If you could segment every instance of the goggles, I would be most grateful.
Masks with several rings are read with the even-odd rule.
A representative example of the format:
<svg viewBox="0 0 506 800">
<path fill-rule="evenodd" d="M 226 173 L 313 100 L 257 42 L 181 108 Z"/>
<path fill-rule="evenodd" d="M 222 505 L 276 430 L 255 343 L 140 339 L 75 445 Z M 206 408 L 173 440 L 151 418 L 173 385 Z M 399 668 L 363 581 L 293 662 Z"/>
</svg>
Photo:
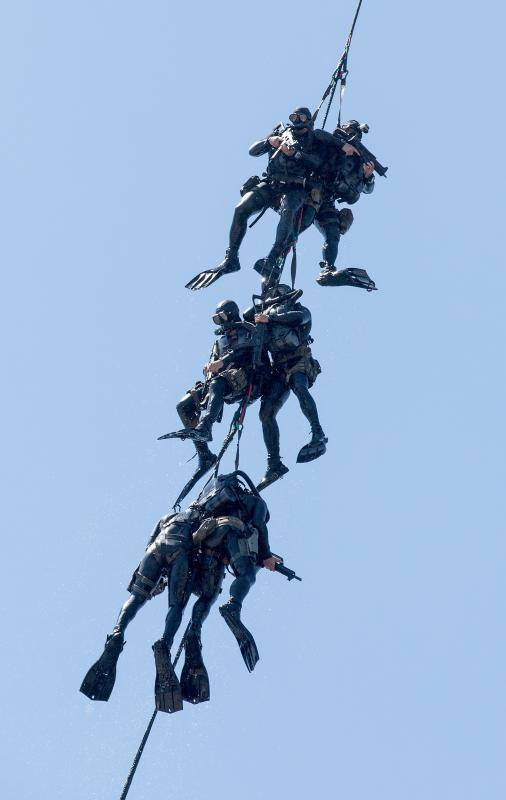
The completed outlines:
<svg viewBox="0 0 506 800">
<path fill-rule="evenodd" d="M 301 123 L 306 123 L 310 121 L 310 117 L 309 117 L 305 114 L 293 113 L 289 115 L 289 120 L 294 123 L 298 121 L 303 122 Z"/>
<path fill-rule="evenodd" d="M 218 325 L 223 322 L 226 322 L 228 318 L 227 313 L 224 311 L 220 311 L 212 316 L 212 319 L 215 324 Z"/>
</svg>

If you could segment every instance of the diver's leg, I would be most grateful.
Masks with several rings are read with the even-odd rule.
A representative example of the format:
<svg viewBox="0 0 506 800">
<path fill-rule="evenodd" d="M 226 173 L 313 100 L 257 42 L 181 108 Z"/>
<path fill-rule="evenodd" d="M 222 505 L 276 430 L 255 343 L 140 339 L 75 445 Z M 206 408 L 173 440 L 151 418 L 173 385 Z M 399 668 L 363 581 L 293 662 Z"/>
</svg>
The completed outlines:
<svg viewBox="0 0 506 800">
<path fill-rule="evenodd" d="M 155 705 L 158 710 L 170 713 L 182 710 L 183 702 L 181 687 L 173 666 L 170 650 L 175 636 L 181 624 L 183 614 L 191 592 L 192 580 L 189 564 L 189 557 L 187 553 L 182 553 L 173 563 L 170 569 L 168 590 L 169 594 L 169 611 L 166 618 L 164 633 L 161 639 L 153 644 L 156 669 L 155 692 Z"/>
<path fill-rule="evenodd" d="M 324 238 L 324 242 L 322 250 L 322 261 L 320 265 L 321 269 L 334 269 L 336 260 L 338 253 L 339 243 L 341 234 L 339 224 L 334 222 L 327 222 L 322 224 L 317 221 L 316 226 Z"/>
<path fill-rule="evenodd" d="M 269 195 L 261 190 L 253 190 L 244 195 L 235 208 L 229 235 L 229 246 L 226 254 L 230 253 L 237 258 L 237 254 L 247 231 L 247 225 L 248 221 L 252 215 L 261 211 L 268 201 Z"/>
<path fill-rule="evenodd" d="M 262 397 L 259 415 L 262 426 L 263 437 L 267 452 L 267 471 L 257 487 L 260 491 L 288 472 L 288 468 L 282 463 L 280 455 L 280 433 L 276 417 L 283 405 L 289 397 L 290 392 L 282 380 L 276 378 L 272 381 L 266 394 Z"/>
<path fill-rule="evenodd" d="M 309 390 L 309 381 L 307 375 L 301 372 L 297 372 L 290 377 L 290 387 L 296 396 L 302 412 L 310 424 L 311 428 L 312 437 L 309 443 L 302 448 L 298 455 L 297 459 L 298 463 L 313 460 L 325 453 L 327 440 L 320 423 L 316 404 Z"/>
<path fill-rule="evenodd" d="M 280 217 L 276 232 L 275 242 L 266 258 L 260 259 L 254 264 L 254 269 L 261 274 L 264 279 L 264 288 L 275 284 L 279 279 L 281 273 L 279 269 L 278 260 L 294 241 L 297 237 L 299 225 L 299 220 L 298 216 L 307 195 L 306 190 L 296 188 L 286 191 L 281 198 L 279 208 Z"/>
<path fill-rule="evenodd" d="M 277 228 L 275 242 L 268 258 L 280 255 L 282 251 L 288 247 L 296 237 L 298 233 L 299 219 L 295 219 L 302 207 L 307 194 L 306 190 L 300 189 L 292 189 L 282 196 L 279 210 L 280 214 L 280 219 Z"/>
<path fill-rule="evenodd" d="M 161 566 L 152 554 L 152 548 L 150 548 L 141 563 L 135 574 L 130 595 L 122 606 L 115 626 L 111 634 L 107 636 L 106 642 L 103 653 L 88 671 L 79 690 L 93 700 L 108 700 L 112 692 L 115 683 L 117 662 L 124 645 L 124 633 L 128 625 L 145 602 L 151 591 L 159 580 L 161 573 Z"/>
<path fill-rule="evenodd" d="M 243 601 L 255 582 L 257 569 L 252 558 L 241 554 L 241 549 L 237 536 L 229 536 L 227 544 L 233 569 L 236 576 L 230 587 L 230 599 L 219 609 L 222 616 L 234 635 L 238 643 L 242 657 L 249 672 L 253 671 L 259 659 L 258 650 L 253 636 L 241 620 L 241 610 Z"/>
<path fill-rule="evenodd" d="M 212 426 L 217 419 L 223 407 L 225 396 L 228 390 L 228 383 L 226 379 L 218 376 L 212 379 L 209 386 L 209 392 L 208 403 L 206 413 L 195 428 L 197 434 L 200 441 L 206 442 L 212 440 Z"/>
<path fill-rule="evenodd" d="M 202 651 L 201 634 L 202 626 L 219 594 L 224 577 L 224 568 L 223 563 L 213 556 L 201 555 L 199 568 L 202 572 L 201 593 L 194 605 L 192 611 L 191 623 L 185 639 L 185 660 L 181 674 L 181 686 L 183 699 L 194 704 L 207 701 L 210 697 L 209 677 L 203 660 Z"/>
</svg>

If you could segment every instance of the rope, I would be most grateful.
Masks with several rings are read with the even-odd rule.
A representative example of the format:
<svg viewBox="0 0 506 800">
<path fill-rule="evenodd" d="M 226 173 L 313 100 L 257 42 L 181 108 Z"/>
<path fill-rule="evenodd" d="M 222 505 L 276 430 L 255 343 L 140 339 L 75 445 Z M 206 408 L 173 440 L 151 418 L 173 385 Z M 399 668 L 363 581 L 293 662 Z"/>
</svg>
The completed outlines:
<svg viewBox="0 0 506 800">
<path fill-rule="evenodd" d="M 355 27 L 363 0 L 359 0 L 355 13 L 350 31 L 344 49 L 337 66 L 333 73 L 329 84 L 324 92 L 319 105 L 313 117 L 313 122 L 315 121 L 322 106 L 327 97 L 330 96 L 322 127 L 324 129 L 334 97 L 336 89 L 338 83 L 340 83 L 340 100 L 339 119 L 338 123 L 340 125 L 342 100 L 348 74 L 347 61 L 349 51 Z"/>
<path fill-rule="evenodd" d="M 120 800 L 125 800 L 129 791 L 132 782 L 146 744 L 159 709 L 155 708 L 153 712 L 136 754 L 120 797 Z M 190 620 L 183 635 L 173 663 L 174 668 L 175 668 L 182 652 L 187 635 L 191 625 L 191 620 Z"/>
</svg>

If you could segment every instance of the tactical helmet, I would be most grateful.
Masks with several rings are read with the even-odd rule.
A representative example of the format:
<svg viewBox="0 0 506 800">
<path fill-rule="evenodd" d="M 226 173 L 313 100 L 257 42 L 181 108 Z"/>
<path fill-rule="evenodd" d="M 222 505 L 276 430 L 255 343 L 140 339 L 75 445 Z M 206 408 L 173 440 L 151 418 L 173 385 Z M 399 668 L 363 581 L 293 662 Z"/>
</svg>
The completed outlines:
<svg viewBox="0 0 506 800">
<path fill-rule="evenodd" d="M 289 119 L 292 125 L 295 129 L 312 128 L 314 123 L 313 122 L 312 115 L 310 111 L 307 107 L 298 107 L 290 114 Z"/>
<path fill-rule="evenodd" d="M 367 133 L 369 131 L 369 127 L 367 123 L 361 123 L 357 120 L 351 119 L 341 124 L 340 129 L 344 131 L 348 135 L 356 135 L 360 141 L 363 133 Z M 335 129 L 339 132 L 339 127 Z"/>
<path fill-rule="evenodd" d="M 289 301 L 294 302 L 298 300 L 303 294 L 302 290 L 292 290 L 287 284 L 279 284 L 268 289 L 264 296 L 265 300 L 275 300 L 282 301 L 288 295 L 290 295 Z"/>
<path fill-rule="evenodd" d="M 217 305 L 215 313 L 212 318 L 214 323 L 218 325 L 222 325 L 228 322 L 240 322 L 240 314 L 238 306 L 233 300 L 223 300 Z"/>
</svg>

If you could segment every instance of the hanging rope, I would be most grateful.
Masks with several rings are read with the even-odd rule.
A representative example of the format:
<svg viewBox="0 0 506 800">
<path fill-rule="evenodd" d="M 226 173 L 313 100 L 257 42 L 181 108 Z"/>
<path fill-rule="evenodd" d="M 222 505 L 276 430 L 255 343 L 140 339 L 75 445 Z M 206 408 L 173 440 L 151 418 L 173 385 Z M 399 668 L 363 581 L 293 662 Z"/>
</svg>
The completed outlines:
<svg viewBox="0 0 506 800">
<path fill-rule="evenodd" d="M 340 104 L 338 124 L 340 126 L 342 101 L 348 73 L 347 63 L 348 55 L 355 27 L 363 0 L 359 0 L 345 47 L 337 66 L 325 91 L 318 107 L 313 117 L 313 122 L 315 121 L 322 106 L 328 96 L 329 100 L 321 128 L 324 129 L 333 100 L 338 83 L 340 83 Z"/>
<path fill-rule="evenodd" d="M 120 800 L 125 800 L 128 793 L 139 763 L 144 749 L 147 742 L 156 717 L 159 710 L 155 708 L 150 719 L 147 727 L 142 739 L 122 791 L 120 798 Z M 182 652 L 187 635 L 191 625 L 191 619 L 185 630 L 173 663 L 174 668 L 175 668 Z"/>
</svg>

